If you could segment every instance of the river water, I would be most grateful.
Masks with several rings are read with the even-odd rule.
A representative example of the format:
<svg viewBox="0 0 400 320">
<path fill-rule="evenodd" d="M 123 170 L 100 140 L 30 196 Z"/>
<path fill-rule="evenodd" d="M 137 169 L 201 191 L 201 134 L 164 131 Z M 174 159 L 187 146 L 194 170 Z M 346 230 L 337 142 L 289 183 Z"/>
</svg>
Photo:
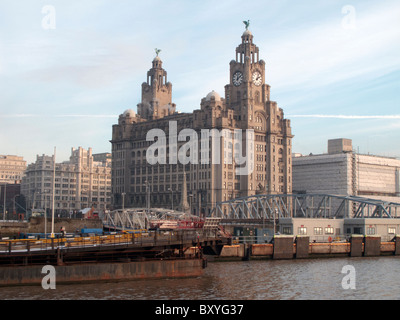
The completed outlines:
<svg viewBox="0 0 400 320">
<path fill-rule="evenodd" d="M 372 300 L 386 299 L 393 300 L 400 299 L 400 257 L 384 257 L 336 258 L 297 260 L 261 260 L 226 262 L 210 262 L 201 277 L 182 279 L 138 280 L 122 282 L 84 284 L 56 285 L 55 289 L 44 290 L 41 286 L 7 287 L 0 288 L 0 299 L 37 300 L 159 300 L 298 300 L 347 300 L 351 299 Z M 348 280 L 350 275 L 348 267 L 352 268 L 352 279 Z M 349 288 L 349 282 L 355 286 Z"/>
</svg>

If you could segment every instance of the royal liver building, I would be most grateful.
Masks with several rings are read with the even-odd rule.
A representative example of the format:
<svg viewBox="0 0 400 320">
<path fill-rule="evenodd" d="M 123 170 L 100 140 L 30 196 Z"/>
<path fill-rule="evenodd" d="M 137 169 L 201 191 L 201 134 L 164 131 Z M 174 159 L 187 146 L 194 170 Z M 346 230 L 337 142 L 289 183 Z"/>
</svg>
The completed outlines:
<svg viewBox="0 0 400 320">
<path fill-rule="evenodd" d="M 118 123 L 112 127 L 112 184 L 113 204 L 115 208 L 121 207 L 123 201 L 125 207 L 136 207 L 171 208 L 202 215 L 208 215 L 216 203 L 240 197 L 263 193 L 290 193 L 292 189 L 292 170 L 291 157 L 293 136 L 291 132 L 290 120 L 284 119 L 283 110 L 279 108 L 276 102 L 270 100 L 270 86 L 266 83 L 265 62 L 260 58 L 259 49 L 253 42 L 253 36 L 246 23 L 246 29 L 241 37 L 241 42 L 236 49 L 235 58 L 229 64 L 229 82 L 225 87 L 225 99 L 213 90 L 200 101 L 200 108 L 192 113 L 178 113 L 172 99 L 172 84 L 167 81 L 167 73 L 163 68 L 158 49 L 142 88 L 142 100 L 137 106 L 137 111 L 127 110 L 119 116 Z"/>
</svg>

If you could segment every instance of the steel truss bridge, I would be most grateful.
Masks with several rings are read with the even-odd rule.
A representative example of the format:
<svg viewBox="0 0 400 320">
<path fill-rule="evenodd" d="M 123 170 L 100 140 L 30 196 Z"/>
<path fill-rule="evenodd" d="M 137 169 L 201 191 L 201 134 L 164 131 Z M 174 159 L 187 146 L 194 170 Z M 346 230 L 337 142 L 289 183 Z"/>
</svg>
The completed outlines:
<svg viewBox="0 0 400 320">
<path fill-rule="evenodd" d="M 104 227 L 116 230 L 125 230 L 130 229 L 134 230 L 141 229 L 147 229 L 150 227 L 150 223 L 154 223 L 158 221 L 169 221 L 173 222 L 180 221 L 200 221 L 199 217 L 187 213 L 161 208 L 153 208 L 149 209 L 145 208 L 130 208 L 126 209 L 121 209 L 108 212 L 103 218 L 103 223 Z"/>
<path fill-rule="evenodd" d="M 273 220 L 281 218 L 299 217 L 308 218 L 400 218 L 400 203 L 389 202 L 355 196 L 340 196 L 325 194 L 264 194 L 238 198 L 218 203 L 212 211 L 210 216 L 222 218 L 222 222 L 232 220 Z"/>
<path fill-rule="evenodd" d="M 265 194 L 238 198 L 218 203 L 213 209 L 207 219 L 216 218 L 222 224 L 248 224 L 252 222 L 257 224 L 262 221 L 271 222 L 281 218 L 364 218 L 400 218 L 400 203 L 388 202 L 380 200 L 354 196 L 341 196 L 325 194 Z M 130 208 L 116 210 L 106 213 L 103 219 L 104 227 L 116 230 L 143 229 L 148 229 L 152 223 L 159 221 L 171 221 L 171 223 L 178 221 L 200 221 L 199 217 L 188 213 L 160 208 Z"/>
</svg>

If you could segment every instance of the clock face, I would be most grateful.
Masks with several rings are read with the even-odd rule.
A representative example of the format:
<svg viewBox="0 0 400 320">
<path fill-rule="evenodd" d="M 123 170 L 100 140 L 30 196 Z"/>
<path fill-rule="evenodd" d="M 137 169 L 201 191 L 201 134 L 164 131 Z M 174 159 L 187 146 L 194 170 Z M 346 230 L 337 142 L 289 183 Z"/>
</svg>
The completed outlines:
<svg viewBox="0 0 400 320">
<path fill-rule="evenodd" d="M 243 75 L 240 71 L 236 71 L 238 72 L 235 72 L 233 76 L 232 81 L 235 86 L 239 86 L 243 81 Z"/>
<path fill-rule="evenodd" d="M 253 73 L 252 78 L 253 82 L 256 86 L 260 86 L 262 83 L 262 74 L 261 76 L 260 72 L 257 71 Z"/>
</svg>

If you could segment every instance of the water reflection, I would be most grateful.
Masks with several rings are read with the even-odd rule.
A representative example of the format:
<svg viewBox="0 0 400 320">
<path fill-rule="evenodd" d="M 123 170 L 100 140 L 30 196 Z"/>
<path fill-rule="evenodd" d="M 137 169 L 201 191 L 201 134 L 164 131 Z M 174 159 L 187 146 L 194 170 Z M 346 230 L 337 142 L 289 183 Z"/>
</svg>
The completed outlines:
<svg viewBox="0 0 400 320">
<path fill-rule="evenodd" d="M 45 299 L 88 300 L 92 299 L 101 300 L 142 300 L 146 299 L 189 300 L 217 299 L 230 300 L 264 300 L 271 299 L 278 300 L 301 299 L 305 300 L 318 299 L 328 300 L 333 299 L 400 299 L 400 276 L 397 271 L 400 267 L 400 259 L 396 257 L 384 257 L 368 258 L 361 258 L 341 258 L 298 260 L 269 260 L 208 263 L 203 276 L 194 278 L 180 279 L 144 280 L 121 282 L 69 285 L 57 285 L 56 290 L 45 290 L 38 286 L 0 288 L 0 299 L 27 299 L 38 300 Z M 356 290 L 342 289 L 342 280 L 345 275 L 341 272 L 344 265 L 354 265 L 356 272 Z"/>
</svg>

